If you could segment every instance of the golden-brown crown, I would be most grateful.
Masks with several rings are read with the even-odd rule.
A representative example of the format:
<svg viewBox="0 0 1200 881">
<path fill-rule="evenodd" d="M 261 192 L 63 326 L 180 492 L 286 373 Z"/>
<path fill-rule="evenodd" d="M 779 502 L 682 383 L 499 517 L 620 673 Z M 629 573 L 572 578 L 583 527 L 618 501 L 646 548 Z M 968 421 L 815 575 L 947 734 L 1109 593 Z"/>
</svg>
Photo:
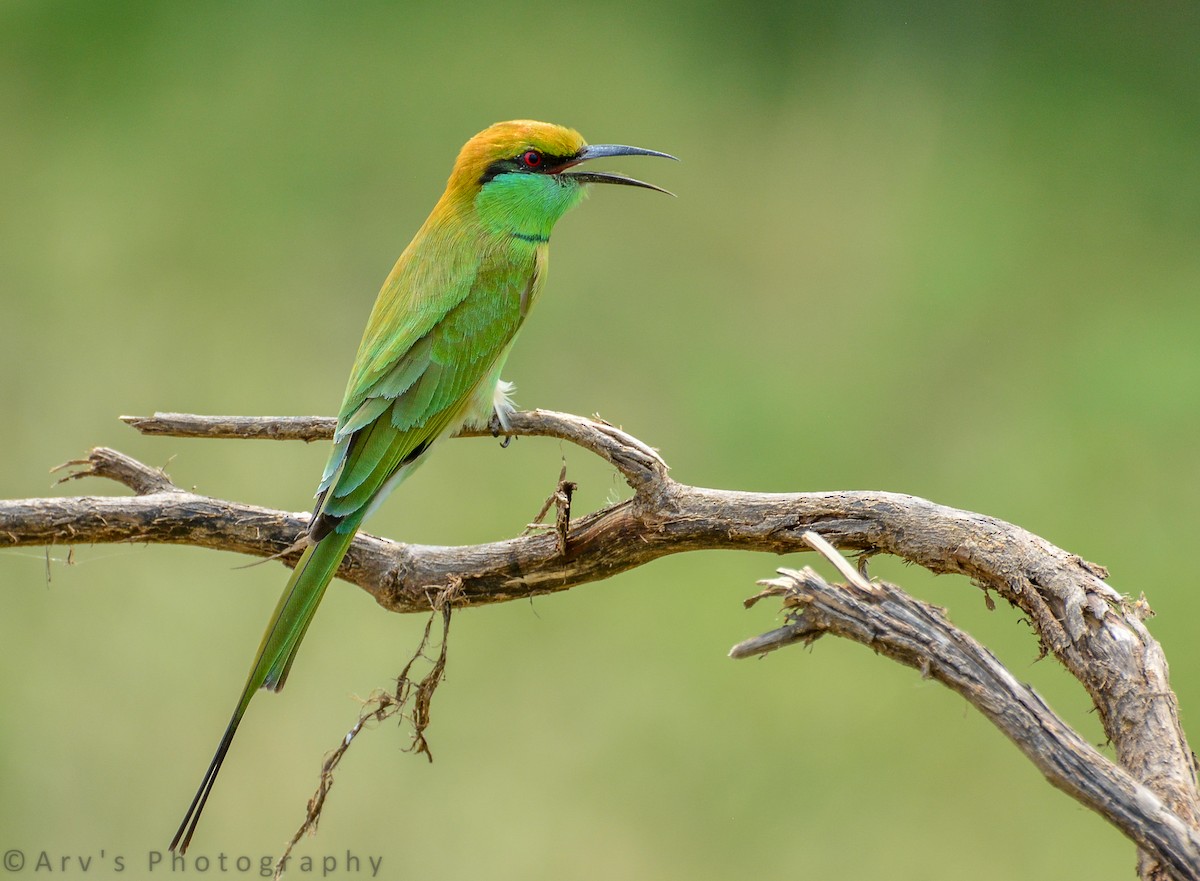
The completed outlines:
<svg viewBox="0 0 1200 881">
<path fill-rule="evenodd" d="M 461 149 L 450 178 L 448 190 L 460 192 L 475 192 L 492 163 L 517 157 L 527 150 L 533 150 L 548 156 L 564 157 L 576 155 L 587 143 L 576 130 L 553 124 L 529 120 L 514 120 L 494 124 L 475 135 Z"/>
</svg>

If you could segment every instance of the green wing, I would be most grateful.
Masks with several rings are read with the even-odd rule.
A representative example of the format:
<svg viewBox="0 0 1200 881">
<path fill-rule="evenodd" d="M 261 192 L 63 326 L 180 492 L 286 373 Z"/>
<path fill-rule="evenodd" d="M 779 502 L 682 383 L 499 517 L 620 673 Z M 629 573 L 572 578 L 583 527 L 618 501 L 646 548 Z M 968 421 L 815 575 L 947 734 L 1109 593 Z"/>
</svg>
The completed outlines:
<svg viewBox="0 0 1200 881">
<path fill-rule="evenodd" d="M 349 527 L 354 514 L 365 508 L 399 469 L 417 457 L 461 416 L 464 404 L 520 328 L 522 296 L 535 272 L 533 259 L 515 264 L 507 254 L 508 259 L 482 265 L 464 285 L 420 303 L 418 320 L 411 318 L 415 309 L 377 310 L 364 338 L 339 418 L 335 442 L 318 492 L 324 495 L 317 513 L 338 522 L 337 529 Z M 399 319 L 389 328 L 393 314 Z"/>
<path fill-rule="evenodd" d="M 305 632 L 352 539 L 373 501 L 405 466 L 412 463 L 460 417 L 464 403 L 514 337 L 522 321 L 521 298 L 536 270 L 532 258 L 528 262 L 486 261 L 460 286 L 442 290 L 437 299 L 426 297 L 415 320 L 416 308 L 393 308 L 398 300 L 415 301 L 423 292 L 401 287 L 393 300 L 381 295 L 368 325 L 343 406 L 333 448 L 318 492 L 320 497 L 310 534 L 318 543 L 298 563 L 265 634 L 247 688 L 282 688 Z"/>
</svg>

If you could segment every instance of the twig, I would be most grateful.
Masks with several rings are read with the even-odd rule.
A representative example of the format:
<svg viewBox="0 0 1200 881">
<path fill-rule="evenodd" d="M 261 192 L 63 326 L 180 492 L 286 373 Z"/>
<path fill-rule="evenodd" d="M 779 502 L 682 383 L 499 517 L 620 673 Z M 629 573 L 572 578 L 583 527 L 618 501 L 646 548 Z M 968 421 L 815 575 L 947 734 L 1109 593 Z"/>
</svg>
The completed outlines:
<svg viewBox="0 0 1200 881">
<path fill-rule="evenodd" d="M 555 490 L 549 495 L 533 520 L 526 526 L 520 535 L 525 536 L 540 530 L 554 531 L 558 541 L 558 553 L 566 555 L 569 534 L 571 510 L 573 494 L 578 488 L 577 483 L 566 480 L 567 464 L 564 458 Z M 551 525 L 542 523 L 552 506 L 556 509 L 555 523 Z"/>
<path fill-rule="evenodd" d="M 857 569 L 828 542 L 820 534 L 813 531 L 807 531 L 802 537 L 805 542 L 829 561 L 846 579 L 848 583 L 867 593 L 874 593 L 877 589 L 875 585 L 870 582 L 864 574 Z"/>
<path fill-rule="evenodd" d="M 114 480 L 128 487 L 139 495 L 159 493 L 180 493 L 184 491 L 172 482 L 165 471 L 148 466 L 118 451 L 103 447 L 93 448 L 87 458 L 68 461 L 51 469 L 51 473 L 67 470 L 66 474 L 56 482 L 60 484 L 87 477 L 102 477 Z"/>
<path fill-rule="evenodd" d="M 286 845 L 274 867 L 274 881 L 282 878 L 292 851 L 305 834 L 315 834 L 326 800 L 334 782 L 334 772 L 357 737 L 370 722 L 378 723 L 397 716 L 405 717 L 405 707 L 412 706 L 407 716 L 413 727 L 412 743 L 409 750 L 433 760 L 425 734 L 431 719 L 430 709 L 433 696 L 443 679 L 447 660 L 449 631 L 453 597 L 459 586 L 452 584 L 431 599 L 432 611 L 426 623 L 421 641 L 397 678 L 393 690 L 375 692 L 365 702 L 359 717 L 339 743 L 323 760 L 317 789 L 307 803 L 305 818 Z M 425 653 L 430 643 L 433 623 L 439 616 L 442 620 L 442 630 L 438 655 L 429 672 L 417 682 L 410 677 L 413 666 L 420 660 L 428 658 Z"/>
<path fill-rule="evenodd" d="M 331 439 L 336 427 L 336 419 L 329 417 L 275 417 L 215 416 L 161 412 L 156 412 L 152 417 L 120 416 L 121 421 L 148 435 L 219 439 L 223 438 L 314 441 Z"/>
</svg>

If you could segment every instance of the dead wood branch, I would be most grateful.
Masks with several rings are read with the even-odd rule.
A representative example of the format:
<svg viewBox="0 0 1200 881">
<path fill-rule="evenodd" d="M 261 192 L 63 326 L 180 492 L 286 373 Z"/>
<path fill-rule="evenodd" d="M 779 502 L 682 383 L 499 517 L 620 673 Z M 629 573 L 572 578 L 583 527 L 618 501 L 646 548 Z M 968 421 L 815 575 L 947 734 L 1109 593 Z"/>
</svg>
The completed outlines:
<svg viewBox="0 0 1200 881">
<path fill-rule="evenodd" d="M 673 480 L 654 449 L 605 422 L 541 410 L 517 414 L 507 435 L 544 436 L 567 440 L 605 459 L 623 474 L 634 496 L 568 523 L 565 534 L 535 534 L 476 546 L 452 548 L 407 545 L 367 535 L 357 537 L 338 575 L 370 592 L 387 609 L 400 612 L 429 611 L 428 591 L 459 583 L 456 608 L 546 594 L 604 578 L 675 552 L 722 548 L 792 553 L 810 549 L 803 536 L 812 530 L 843 551 L 892 554 L 937 573 L 959 573 L 1004 598 L 1027 614 L 1043 645 L 1081 682 L 1091 697 L 1121 765 L 1134 780 L 1156 795 L 1188 831 L 1200 828 L 1196 772 L 1178 714 L 1162 650 L 1143 625 L 1146 604 L 1129 600 L 1105 583 L 1106 571 L 1010 523 L 905 495 L 879 492 L 754 493 L 693 487 Z M 181 490 L 162 473 L 110 450 L 96 449 L 83 464 L 82 474 L 113 478 L 134 490 L 135 497 L 83 497 L 0 501 L 0 546 L 125 542 L 183 543 L 265 557 L 284 551 L 306 527 L 309 516 L 228 502 Z M 165 416 L 125 418 L 144 433 L 207 437 L 319 439 L 331 435 L 333 420 L 319 418 Z M 1168 877 L 1156 859 L 1142 860 L 1143 878 Z M 1169 865 L 1184 866 L 1192 856 L 1179 852 Z M 485 429 L 466 433 L 475 436 L 494 433 Z"/>
<path fill-rule="evenodd" d="M 1006 735 L 1051 783 L 1108 820 L 1181 879 L 1200 879 L 1200 837 L 1163 804 L 1161 799 L 1111 762 L 1055 714 L 1031 688 L 1017 681 L 993 654 L 966 633 L 952 625 L 940 608 L 916 600 L 897 586 L 883 582 L 868 582 L 817 535 L 811 533 L 808 541 L 848 579 L 848 584 L 829 584 L 812 569 L 778 569 L 779 578 L 760 582 L 766 589 L 745 602 L 748 607 L 769 596 L 781 596 L 788 613 L 786 625 L 733 646 L 729 655 L 734 658 L 758 656 L 795 643 L 808 645 L 827 633 L 852 640 L 938 681 L 960 694 Z"/>
</svg>

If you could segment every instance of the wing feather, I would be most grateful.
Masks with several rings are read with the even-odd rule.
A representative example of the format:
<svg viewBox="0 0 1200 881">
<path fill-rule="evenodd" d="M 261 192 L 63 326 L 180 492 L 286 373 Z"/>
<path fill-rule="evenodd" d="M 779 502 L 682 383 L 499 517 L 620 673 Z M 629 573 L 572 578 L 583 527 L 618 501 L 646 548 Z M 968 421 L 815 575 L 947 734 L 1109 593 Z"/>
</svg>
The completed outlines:
<svg viewBox="0 0 1200 881">
<path fill-rule="evenodd" d="M 393 310 L 377 308 L 360 350 L 360 360 L 368 348 L 390 353 L 390 361 L 372 353 L 369 365 L 356 370 L 347 391 L 333 450 L 319 492 L 326 491 L 318 512 L 341 519 L 368 505 L 401 467 L 408 464 L 463 417 L 464 408 L 516 334 L 522 321 L 521 298 L 535 270 L 533 257 L 516 265 L 508 255 L 505 260 L 482 261 L 458 288 L 467 290 L 439 297 L 436 301 L 441 310 L 437 320 L 413 321 Z M 373 329 L 377 317 L 390 322 L 395 315 L 396 338 Z M 434 298 L 422 300 L 427 306 Z"/>
</svg>

